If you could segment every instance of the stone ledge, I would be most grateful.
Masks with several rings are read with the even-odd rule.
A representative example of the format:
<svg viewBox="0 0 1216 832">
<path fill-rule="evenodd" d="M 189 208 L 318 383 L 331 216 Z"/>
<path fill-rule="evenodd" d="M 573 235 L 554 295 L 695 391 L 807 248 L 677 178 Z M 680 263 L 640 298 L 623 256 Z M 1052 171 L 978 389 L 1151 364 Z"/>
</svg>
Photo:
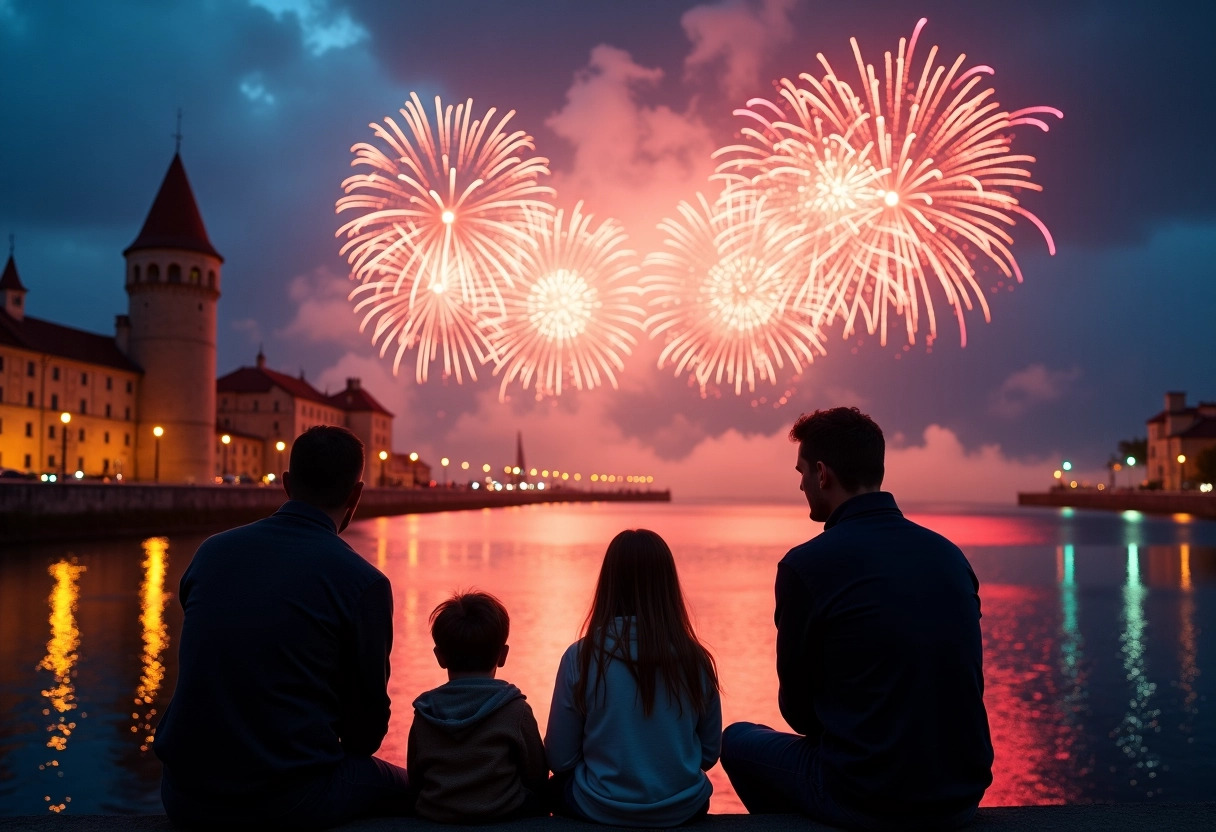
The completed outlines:
<svg viewBox="0 0 1216 832">
<path fill-rule="evenodd" d="M 1210 832 L 1216 828 L 1216 802 L 1181 804 L 1104 804 L 989 808 L 981 809 L 973 823 L 967 827 L 968 832 L 1022 832 L 1026 830 L 1101 830 L 1105 832 L 1191 832 Z M 174 829 L 164 815 L 49 815 L 0 818 L 0 830 L 11 832 L 164 832 Z M 537 828 L 553 832 L 592 832 L 619 828 L 602 826 L 559 818 L 535 819 L 490 825 L 468 826 L 448 826 L 415 819 L 390 819 L 381 818 L 356 821 L 342 826 L 342 832 L 391 832 L 395 830 L 415 830 L 422 832 L 457 829 L 468 831 L 526 832 Z M 831 828 L 796 815 L 776 815 L 758 816 L 729 814 L 713 815 L 686 828 L 711 832 L 778 832 L 785 831 L 820 832 Z"/>
</svg>

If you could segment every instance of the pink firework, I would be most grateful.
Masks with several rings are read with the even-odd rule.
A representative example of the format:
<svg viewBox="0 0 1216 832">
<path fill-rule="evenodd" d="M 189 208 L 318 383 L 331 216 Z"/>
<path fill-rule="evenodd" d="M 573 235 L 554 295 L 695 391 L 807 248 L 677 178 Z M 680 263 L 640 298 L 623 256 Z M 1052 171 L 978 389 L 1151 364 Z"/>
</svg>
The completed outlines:
<svg viewBox="0 0 1216 832">
<path fill-rule="evenodd" d="M 562 209 L 532 212 L 532 231 L 538 245 L 521 259 L 521 271 L 510 288 L 504 290 L 504 313 L 492 337 L 496 355 L 495 375 L 502 374 L 499 399 L 505 399 L 508 386 L 516 380 L 525 390 L 533 386 L 537 396 L 562 394 L 564 388 L 590 389 L 606 383 L 617 387 L 616 374 L 624 368 L 623 357 L 630 353 L 642 328 L 641 291 L 634 281 L 638 271 L 635 253 L 626 247 L 626 236 L 620 225 L 608 219 L 593 228 L 591 216 L 583 213 L 580 201 L 568 215 Z"/>
<path fill-rule="evenodd" d="M 817 56 L 826 73 L 820 78 L 802 73 L 798 83 L 783 78 L 777 102 L 756 98 L 736 113 L 749 120 L 742 132 L 745 143 L 720 149 L 718 174 L 741 198 L 767 198 L 779 221 L 795 228 L 792 245 L 802 253 L 790 298 L 816 321 L 830 324 L 840 317 L 845 338 L 854 333 L 859 314 L 867 330 L 886 343 L 889 312 L 903 316 L 909 343 L 915 343 L 923 309 L 928 323 L 928 340 L 937 336 L 933 295 L 939 292 L 957 319 L 963 344 L 967 343 L 964 312 L 978 305 L 987 321 L 990 314 L 974 261 L 992 263 L 1005 278 L 1023 279 L 1013 254 L 1010 230 L 1020 216 L 1040 229 L 1052 254 L 1056 247 L 1043 223 L 1019 203 L 1018 190 L 1040 191 L 1029 170 L 1033 157 L 1011 151 L 1013 129 L 1027 125 L 1049 130 L 1041 115 L 1063 116 L 1051 107 L 1031 107 L 1010 112 L 1002 108 L 982 79 L 994 71 L 985 65 L 964 69 L 962 54 L 949 66 L 936 63 L 938 47 L 931 47 L 920 69 L 914 69 L 914 53 L 925 19 L 921 19 L 910 40 L 901 39 L 896 55 L 887 51 L 880 73 L 864 62 L 856 39 L 850 40 L 862 84 L 858 91 L 838 77 L 822 53 Z"/>
<path fill-rule="evenodd" d="M 762 199 L 741 201 L 728 199 L 713 207 L 699 194 L 697 206 L 683 201 L 678 207 L 680 219 L 665 219 L 659 226 L 666 236 L 665 249 L 646 257 L 644 282 L 652 312 L 646 323 L 652 336 L 665 338 L 658 365 L 673 364 L 676 376 L 688 371 L 703 391 L 711 384 L 730 386 L 741 396 L 744 385 L 752 392 L 758 380 L 777 384 L 780 370 L 788 364 L 793 375 L 824 351 L 819 333 L 807 315 L 789 304 L 789 273 L 794 259 L 788 244 L 794 233 L 793 226 L 773 226 Z"/>
<path fill-rule="evenodd" d="M 367 169 L 343 181 L 344 196 L 337 201 L 337 211 L 358 213 L 336 232 L 347 239 L 340 250 L 352 266 L 352 277 L 365 284 L 354 291 L 365 311 L 364 328 L 376 317 L 388 315 L 391 323 L 376 325 L 377 338 L 396 337 L 399 365 L 402 350 L 418 347 L 417 379 L 425 382 L 429 364 L 442 350 L 446 372 L 459 376 L 462 363 L 476 379 L 476 367 L 491 356 L 484 337 L 475 337 L 480 318 L 502 312 L 502 290 L 519 270 L 519 263 L 534 244 L 528 232 L 527 212 L 544 208 L 551 189 L 537 182 L 548 171 L 546 159 L 532 155 L 533 139 L 522 131 L 508 130 L 513 110 L 497 119 L 495 108 L 474 119 L 472 101 L 445 107 L 436 97 L 433 126 L 415 92 L 400 110 L 404 128 L 391 117 L 371 126 L 381 144 L 354 144 L 352 167 Z"/>
</svg>

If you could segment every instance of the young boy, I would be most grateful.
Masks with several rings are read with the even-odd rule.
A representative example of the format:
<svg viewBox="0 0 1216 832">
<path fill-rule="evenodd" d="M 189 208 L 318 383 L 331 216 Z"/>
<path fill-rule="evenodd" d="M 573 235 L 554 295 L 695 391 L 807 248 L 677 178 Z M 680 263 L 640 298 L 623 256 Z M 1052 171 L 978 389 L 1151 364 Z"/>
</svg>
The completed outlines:
<svg viewBox="0 0 1216 832">
<path fill-rule="evenodd" d="M 483 822 L 547 814 L 542 796 L 548 773 L 544 749 L 534 714 L 517 687 L 495 677 L 497 668 L 504 666 L 508 652 L 509 616 L 501 601 L 485 592 L 471 592 L 453 596 L 433 610 L 430 620 L 438 666 L 447 670 L 449 682 L 418 697 L 414 702 L 415 716 L 408 740 L 407 765 L 411 789 L 417 794 L 416 811 L 421 817 L 440 822 Z"/>
</svg>

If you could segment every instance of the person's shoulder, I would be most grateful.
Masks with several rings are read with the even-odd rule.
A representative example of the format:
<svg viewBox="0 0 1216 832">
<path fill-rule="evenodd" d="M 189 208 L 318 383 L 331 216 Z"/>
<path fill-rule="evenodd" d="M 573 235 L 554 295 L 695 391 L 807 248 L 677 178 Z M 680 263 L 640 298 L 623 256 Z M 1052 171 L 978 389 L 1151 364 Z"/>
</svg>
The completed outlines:
<svg viewBox="0 0 1216 832">
<path fill-rule="evenodd" d="M 831 556 L 834 551 L 831 530 L 827 530 L 788 550 L 781 563 L 792 566 L 804 566 Z"/>
</svg>

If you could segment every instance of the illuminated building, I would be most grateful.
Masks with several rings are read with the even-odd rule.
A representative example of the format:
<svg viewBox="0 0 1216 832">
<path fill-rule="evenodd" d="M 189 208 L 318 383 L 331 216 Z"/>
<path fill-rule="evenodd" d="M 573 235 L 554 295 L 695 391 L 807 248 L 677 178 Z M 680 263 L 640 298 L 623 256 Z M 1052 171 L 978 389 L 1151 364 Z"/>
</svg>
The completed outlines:
<svg viewBox="0 0 1216 832">
<path fill-rule="evenodd" d="M 266 370 L 260 356 L 257 368 L 242 368 L 216 381 L 217 304 L 220 297 L 223 259 L 211 244 L 180 156 L 175 154 L 138 235 L 124 252 L 128 312 L 117 316 L 114 335 L 97 334 L 25 315 L 27 293 L 11 250 L 0 279 L 0 468 L 28 473 L 81 472 L 84 476 L 167 483 L 209 483 L 222 473 L 258 478 L 285 470 L 292 439 L 311 424 L 334 424 L 348 427 L 364 441 L 369 458 L 391 447 L 392 415 L 361 388 L 357 379 L 348 380 L 347 390 L 329 396 L 300 381 Z M 261 374 L 260 387 L 233 389 L 228 406 L 220 406 L 217 390 L 250 374 Z"/>
<path fill-rule="evenodd" d="M 1159 483 L 1164 490 L 1179 490 L 1184 482 L 1197 483 L 1198 471 L 1194 462 L 1201 453 L 1216 446 L 1216 402 L 1199 402 L 1194 408 L 1186 405 L 1186 392 L 1166 392 L 1165 397 L 1165 409 L 1147 421 L 1148 464 L 1147 479 Z M 1180 454 L 1186 461 L 1178 462 Z"/>
</svg>

